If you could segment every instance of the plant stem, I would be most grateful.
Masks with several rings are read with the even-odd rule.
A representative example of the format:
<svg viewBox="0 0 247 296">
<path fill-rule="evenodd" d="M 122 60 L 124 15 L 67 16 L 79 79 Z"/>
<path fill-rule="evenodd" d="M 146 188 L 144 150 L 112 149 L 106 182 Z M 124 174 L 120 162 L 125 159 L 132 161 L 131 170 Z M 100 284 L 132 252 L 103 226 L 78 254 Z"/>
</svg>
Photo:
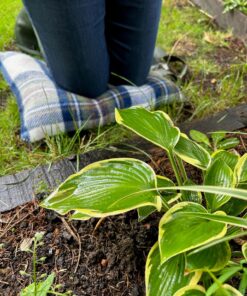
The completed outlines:
<svg viewBox="0 0 247 296">
<path fill-rule="evenodd" d="M 37 255 L 36 251 L 37 245 L 37 241 L 35 237 L 34 241 L 33 254 L 32 265 L 33 263 L 33 274 L 34 290 L 34 296 L 37 296 L 37 278 L 36 269 Z"/>
<path fill-rule="evenodd" d="M 170 208 L 168 204 L 164 199 L 163 197 L 162 199 L 162 208 L 164 212 L 168 211 Z"/>
<path fill-rule="evenodd" d="M 66 294 L 53 291 L 49 290 L 51 291 L 48 291 L 49 294 L 57 295 L 60 296 L 64 296 L 68 294 Z"/>
<path fill-rule="evenodd" d="M 247 269 L 244 269 L 244 274 L 243 272 L 242 278 L 240 282 L 239 288 L 239 292 L 243 294 L 244 295 L 246 294 L 247 284 Z"/>
<path fill-rule="evenodd" d="M 223 287 L 222 287 L 223 285 L 216 277 L 211 271 L 208 271 L 208 273 L 217 285 L 219 289 L 223 289 L 223 291 L 221 291 L 225 294 L 223 295 L 221 296 L 230 296 L 228 292 L 227 293 Z"/>
<path fill-rule="evenodd" d="M 178 157 L 176 157 L 177 163 L 183 178 L 183 180 L 184 182 L 188 180 L 187 174 L 184 167 L 183 161 Z"/>
<path fill-rule="evenodd" d="M 168 157 L 170 161 L 176 177 L 177 181 L 179 186 L 182 186 L 183 184 L 180 174 L 179 169 L 178 169 L 176 161 L 172 152 L 168 152 Z"/>
</svg>

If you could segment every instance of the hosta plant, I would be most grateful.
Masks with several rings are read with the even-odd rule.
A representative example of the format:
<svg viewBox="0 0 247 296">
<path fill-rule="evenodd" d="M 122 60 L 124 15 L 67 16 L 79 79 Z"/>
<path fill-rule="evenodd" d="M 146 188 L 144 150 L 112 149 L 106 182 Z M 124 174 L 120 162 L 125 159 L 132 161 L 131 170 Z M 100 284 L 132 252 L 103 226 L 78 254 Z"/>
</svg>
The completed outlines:
<svg viewBox="0 0 247 296">
<path fill-rule="evenodd" d="M 62 215 L 70 214 L 71 219 L 87 220 L 93 217 L 101 218 L 111 215 L 115 215 L 137 209 L 140 221 L 155 211 L 164 212 L 159 224 L 159 231 L 158 240 L 152 248 L 147 258 L 145 279 L 146 283 L 146 292 L 147 296 L 218 295 L 244 295 L 246 288 L 246 274 L 244 280 L 240 280 L 241 287 L 240 292 L 229 284 L 229 279 L 240 274 L 244 267 L 241 260 L 245 260 L 243 256 L 235 260 L 232 254 L 229 241 L 247 234 L 247 221 L 244 215 L 247 205 L 247 154 L 241 156 L 222 149 L 210 153 L 198 143 L 190 139 L 175 126 L 167 114 L 160 111 L 151 112 L 141 108 L 133 108 L 124 110 L 116 110 L 116 121 L 145 139 L 165 150 L 177 181 L 173 181 L 165 176 L 156 175 L 153 169 L 143 161 L 131 158 L 112 159 L 93 163 L 70 177 L 54 192 L 41 203 L 43 207 L 54 210 Z M 187 176 L 184 163 L 194 166 L 202 172 L 203 184 L 195 184 Z"/>
</svg>

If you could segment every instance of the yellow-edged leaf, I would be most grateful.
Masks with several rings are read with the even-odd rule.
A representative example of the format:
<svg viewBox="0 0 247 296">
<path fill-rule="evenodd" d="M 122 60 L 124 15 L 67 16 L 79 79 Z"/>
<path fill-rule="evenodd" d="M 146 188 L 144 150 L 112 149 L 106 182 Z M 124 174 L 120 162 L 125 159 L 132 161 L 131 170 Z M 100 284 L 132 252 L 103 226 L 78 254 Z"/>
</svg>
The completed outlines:
<svg viewBox="0 0 247 296">
<path fill-rule="evenodd" d="M 55 210 L 61 214 L 65 214 L 71 211 L 75 211 L 74 218 L 103 217 L 110 215 L 114 215 L 145 206 L 152 206 L 159 210 L 161 209 L 162 203 L 161 197 L 157 190 L 157 183 L 156 176 L 152 168 L 142 161 L 129 158 L 121 158 L 96 162 L 84 168 L 78 173 L 71 176 L 63 183 L 59 186 L 57 190 L 44 200 L 41 204 L 44 208 Z M 155 189 L 150 191 L 145 192 L 145 190 Z M 82 217 L 78 214 L 81 213 Z"/>
<path fill-rule="evenodd" d="M 207 218 L 215 216 L 212 214 L 208 214 L 207 210 L 202 206 L 198 204 L 189 202 L 182 202 L 171 208 L 162 218 L 159 225 L 159 245 L 161 257 L 161 261 L 164 262 L 177 255 L 193 249 L 200 246 L 222 237 L 226 234 L 227 228 L 226 224 L 216 221 L 212 221 L 203 217 L 204 214 Z"/>
</svg>

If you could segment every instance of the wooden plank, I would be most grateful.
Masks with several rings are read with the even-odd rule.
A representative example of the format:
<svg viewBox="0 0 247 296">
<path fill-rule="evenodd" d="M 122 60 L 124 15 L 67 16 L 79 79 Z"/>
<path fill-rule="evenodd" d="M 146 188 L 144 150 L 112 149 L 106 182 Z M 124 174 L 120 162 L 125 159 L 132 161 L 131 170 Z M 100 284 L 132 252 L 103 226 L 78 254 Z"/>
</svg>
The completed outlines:
<svg viewBox="0 0 247 296">
<path fill-rule="evenodd" d="M 26 203 L 38 197 L 41 197 L 55 189 L 57 186 L 72 174 L 76 172 L 77 162 L 75 158 L 61 160 L 49 166 L 48 165 L 40 166 L 34 169 L 21 171 L 21 172 L 11 175 L 0 177 L 0 213 L 4 212 Z M 125 146 L 125 151 L 123 152 L 115 149 L 108 150 L 108 149 L 92 151 L 84 154 L 80 156 L 79 163 L 80 164 L 79 169 L 80 169 L 96 161 L 117 157 L 137 157 L 136 152 L 127 151 Z M 138 159 L 142 158 L 139 152 Z"/>
<path fill-rule="evenodd" d="M 186 133 L 187 133 L 192 129 L 196 129 L 204 133 L 220 130 L 232 131 L 241 129 L 247 126 L 247 104 L 241 104 L 241 105 L 226 110 L 218 113 L 215 115 L 204 119 L 198 120 L 196 120 L 190 123 L 181 124 L 179 125 L 180 129 Z"/>
<path fill-rule="evenodd" d="M 0 180 L 0 212 L 4 212 L 30 201 L 34 198 L 48 193 L 56 188 L 59 184 L 76 171 L 77 162 L 75 158 L 71 158 L 58 161 L 50 167 L 46 165 L 32 170 L 26 170 L 13 175 L 1 177 Z M 180 124 L 179 126 L 182 131 L 188 133 L 188 130 L 195 129 L 206 132 L 221 130 L 226 130 L 231 131 L 241 129 L 247 126 L 247 103 L 227 110 L 206 119 Z M 117 157 L 133 157 L 144 160 L 148 160 L 148 156 L 130 147 L 133 146 L 150 154 L 158 148 L 148 142 L 140 138 L 136 137 L 130 142 L 121 144 L 115 147 L 111 147 L 107 149 L 92 151 L 81 155 L 79 161 L 79 169 L 80 169 L 96 161 Z"/>
<path fill-rule="evenodd" d="M 224 9 L 224 6 L 222 0 L 192 0 L 192 2 L 198 6 L 204 11 L 208 14 L 212 16 L 212 17 L 220 27 L 227 30 L 228 29 L 233 29 L 234 34 L 247 40 L 247 15 L 246 15 L 241 12 L 237 10 L 231 11 L 232 12 L 223 13 Z"/>
</svg>

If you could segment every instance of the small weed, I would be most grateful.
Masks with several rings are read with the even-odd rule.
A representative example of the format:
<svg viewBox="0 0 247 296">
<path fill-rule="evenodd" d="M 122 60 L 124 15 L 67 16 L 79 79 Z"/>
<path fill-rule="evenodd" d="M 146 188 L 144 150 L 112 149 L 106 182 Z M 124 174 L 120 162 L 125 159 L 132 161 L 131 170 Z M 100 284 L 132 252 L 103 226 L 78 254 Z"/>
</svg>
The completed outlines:
<svg viewBox="0 0 247 296">
<path fill-rule="evenodd" d="M 39 275 L 38 270 L 38 265 L 43 264 L 47 257 L 37 257 L 37 249 L 43 246 L 43 241 L 44 232 L 37 232 L 32 239 L 25 239 L 22 243 L 20 247 L 21 251 L 26 252 L 32 254 L 32 272 L 30 273 L 26 272 L 26 270 L 21 270 L 20 273 L 22 276 L 26 276 L 32 278 L 32 283 L 25 288 L 21 291 L 20 296 L 31 296 L 29 295 L 38 296 L 55 295 L 66 296 L 73 295 L 72 291 L 68 291 L 64 293 L 60 293 L 55 290 L 60 289 L 60 285 L 54 285 L 55 273 L 51 273 L 50 275 L 44 274 Z"/>
</svg>

